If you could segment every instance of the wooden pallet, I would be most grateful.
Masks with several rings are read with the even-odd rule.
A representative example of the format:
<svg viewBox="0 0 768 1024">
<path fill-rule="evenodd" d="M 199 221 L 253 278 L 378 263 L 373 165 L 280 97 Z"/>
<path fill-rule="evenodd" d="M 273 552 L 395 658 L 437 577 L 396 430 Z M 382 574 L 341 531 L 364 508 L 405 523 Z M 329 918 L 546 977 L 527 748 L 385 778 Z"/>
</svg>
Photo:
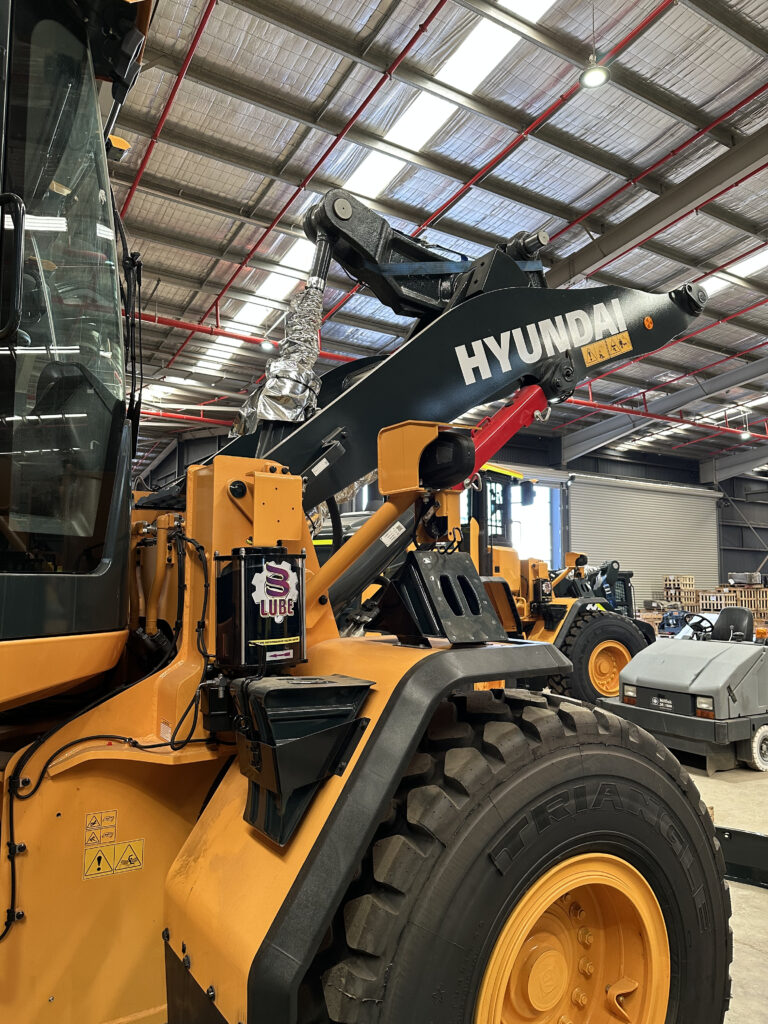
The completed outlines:
<svg viewBox="0 0 768 1024">
<path fill-rule="evenodd" d="M 737 607 L 739 603 L 736 590 L 724 588 L 720 588 L 715 591 L 698 591 L 697 600 L 697 612 L 719 612 L 728 607 Z"/>
</svg>

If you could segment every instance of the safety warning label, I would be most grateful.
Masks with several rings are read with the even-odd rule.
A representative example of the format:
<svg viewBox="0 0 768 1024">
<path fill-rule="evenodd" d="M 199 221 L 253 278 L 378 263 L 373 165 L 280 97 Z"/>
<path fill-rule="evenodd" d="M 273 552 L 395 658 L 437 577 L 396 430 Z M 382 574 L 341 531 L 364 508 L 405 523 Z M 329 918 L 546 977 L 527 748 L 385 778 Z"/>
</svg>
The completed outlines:
<svg viewBox="0 0 768 1024">
<path fill-rule="evenodd" d="M 83 878 L 88 879 L 108 876 L 141 869 L 144 862 L 144 839 L 137 839 L 126 842 L 112 843 L 84 849 Z"/>
<path fill-rule="evenodd" d="M 86 848 L 116 841 L 117 815 L 117 809 L 86 813 L 85 826 L 85 844 Z"/>
</svg>

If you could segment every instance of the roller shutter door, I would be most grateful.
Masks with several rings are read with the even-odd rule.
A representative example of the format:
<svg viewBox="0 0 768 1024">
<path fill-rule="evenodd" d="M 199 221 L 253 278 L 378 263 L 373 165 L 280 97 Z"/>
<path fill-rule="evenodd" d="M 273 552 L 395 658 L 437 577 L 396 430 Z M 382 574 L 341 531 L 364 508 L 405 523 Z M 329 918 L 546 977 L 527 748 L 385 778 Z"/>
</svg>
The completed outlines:
<svg viewBox="0 0 768 1024">
<path fill-rule="evenodd" d="M 664 576 L 671 573 L 694 575 L 697 589 L 706 589 L 718 585 L 717 493 L 698 488 L 635 482 L 604 477 L 577 477 L 569 489 L 570 550 L 588 553 L 590 564 L 598 564 L 612 558 L 618 559 L 623 569 L 634 570 L 633 582 L 637 603 L 662 593 Z"/>
</svg>

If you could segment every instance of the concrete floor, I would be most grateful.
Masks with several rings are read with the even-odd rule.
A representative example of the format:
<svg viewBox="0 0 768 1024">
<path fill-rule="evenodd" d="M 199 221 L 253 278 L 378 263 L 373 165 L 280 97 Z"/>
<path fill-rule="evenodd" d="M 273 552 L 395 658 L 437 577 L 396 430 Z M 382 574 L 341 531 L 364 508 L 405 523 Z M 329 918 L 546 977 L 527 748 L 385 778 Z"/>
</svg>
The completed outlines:
<svg viewBox="0 0 768 1024">
<path fill-rule="evenodd" d="M 726 1015 L 724 1024 L 766 1024 L 768 1020 L 768 889 L 730 882 L 733 913 L 731 922 L 734 934 L 734 960 L 731 968 L 732 986 L 731 1008 Z M 717 826 L 768 833 L 768 773 L 760 773 L 744 768 L 738 768 L 709 777 L 702 771 L 688 766 L 706 805 L 714 809 L 714 819 Z"/>
</svg>

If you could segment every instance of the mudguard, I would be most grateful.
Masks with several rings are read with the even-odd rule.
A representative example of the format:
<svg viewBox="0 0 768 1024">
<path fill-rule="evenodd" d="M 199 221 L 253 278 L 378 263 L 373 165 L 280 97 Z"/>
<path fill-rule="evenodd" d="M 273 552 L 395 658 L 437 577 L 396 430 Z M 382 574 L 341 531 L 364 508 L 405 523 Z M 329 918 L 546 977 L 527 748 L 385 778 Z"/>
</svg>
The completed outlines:
<svg viewBox="0 0 768 1024">
<path fill-rule="evenodd" d="M 274 850 L 240 819 L 246 786 L 235 765 L 213 798 L 168 876 L 166 916 L 168 1024 L 295 1024 L 299 987 L 408 764 L 440 700 L 449 693 L 481 681 L 500 680 L 511 686 L 517 678 L 569 673 L 571 663 L 552 646 L 527 641 L 422 652 L 368 640 L 338 640 L 319 645 L 333 661 L 347 651 L 347 658 L 375 657 L 377 663 L 407 658 L 411 665 L 397 681 L 377 714 L 373 694 L 363 713 L 372 718 L 357 757 L 349 764 L 331 802 L 326 802 L 332 779 L 317 801 L 326 800 L 319 829 L 284 890 L 286 863 L 293 853 Z M 294 840 L 300 849 L 312 827 L 311 812 Z M 259 864 L 264 874 L 249 874 Z M 249 918 L 249 901 L 257 913 Z M 215 907 L 217 926 L 210 926 Z"/>
</svg>

